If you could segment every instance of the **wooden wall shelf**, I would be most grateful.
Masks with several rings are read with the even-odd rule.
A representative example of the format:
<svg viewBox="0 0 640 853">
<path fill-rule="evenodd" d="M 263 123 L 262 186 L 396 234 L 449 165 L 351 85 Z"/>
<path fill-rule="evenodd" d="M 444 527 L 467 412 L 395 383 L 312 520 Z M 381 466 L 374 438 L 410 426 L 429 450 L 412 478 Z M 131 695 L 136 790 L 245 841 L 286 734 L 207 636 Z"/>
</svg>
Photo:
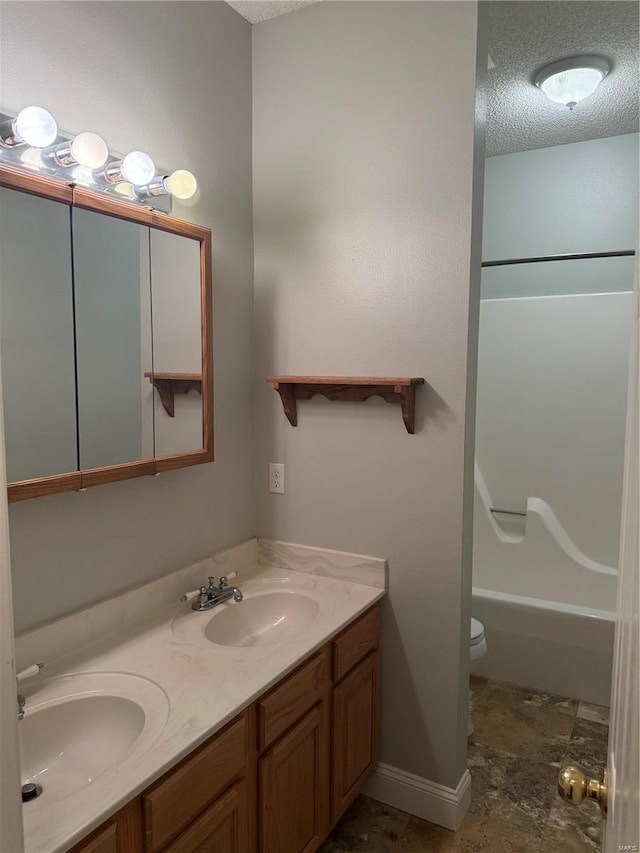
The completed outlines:
<svg viewBox="0 0 640 853">
<path fill-rule="evenodd" d="M 202 374 L 145 372 L 144 375 L 157 390 L 164 409 L 170 417 L 175 417 L 175 394 L 187 394 L 190 390 L 194 390 L 202 394 Z"/>
<path fill-rule="evenodd" d="M 375 395 L 382 397 L 386 402 L 400 404 L 403 420 L 408 434 L 414 434 L 415 420 L 415 387 L 424 384 L 424 378 L 348 377 L 276 376 L 265 378 L 279 394 L 281 398 L 285 414 L 292 426 L 297 426 L 297 400 L 309 400 L 317 393 L 335 401 L 351 401 L 362 402 Z"/>
</svg>

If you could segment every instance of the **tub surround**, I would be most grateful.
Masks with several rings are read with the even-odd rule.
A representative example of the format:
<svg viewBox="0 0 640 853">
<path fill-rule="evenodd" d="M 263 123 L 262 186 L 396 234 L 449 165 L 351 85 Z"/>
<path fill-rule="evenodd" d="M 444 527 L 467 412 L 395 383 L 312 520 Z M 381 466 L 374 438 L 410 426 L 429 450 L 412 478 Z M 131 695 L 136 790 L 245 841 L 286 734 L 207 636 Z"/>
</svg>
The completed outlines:
<svg viewBox="0 0 640 853">
<path fill-rule="evenodd" d="M 611 686 L 615 612 L 581 607 L 474 587 L 472 597 L 473 615 L 485 625 L 489 654 L 475 667 L 478 675 L 498 681 L 507 681 L 526 688 L 564 695 L 576 700 L 604 705 L 609 703 Z"/>
<path fill-rule="evenodd" d="M 63 799 L 49 789 L 40 799 L 24 805 L 25 849 L 29 853 L 56 853 L 67 850 L 211 736 L 303 660 L 384 595 L 385 560 L 322 550 L 314 556 L 314 549 L 258 541 L 252 540 L 152 583 L 21 636 L 16 639 L 17 667 L 34 659 L 46 661 L 44 673 L 25 684 L 26 712 L 37 706 L 50 678 L 72 673 L 129 673 L 151 680 L 166 694 L 169 708 L 167 722 L 154 744 L 139 756 L 102 774 L 86 787 Z M 179 603 L 179 596 L 203 583 L 208 573 L 218 576 L 237 570 L 236 582 L 248 597 L 268 587 L 299 590 L 319 603 L 318 614 L 302 632 L 283 643 L 240 647 L 212 645 L 204 636 L 204 625 L 214 614 L 192 612 L 189 604 Z M 339 579 L 352 572 L 370 580 L 370 584 Z M 269 554 L 281 554 L 286 567 L 269 564 Z M 332 577 L 321 576 L 314 568 L 330 573 Z M 298 552 L 306 558 L 296 562 Z"/>
</svg>

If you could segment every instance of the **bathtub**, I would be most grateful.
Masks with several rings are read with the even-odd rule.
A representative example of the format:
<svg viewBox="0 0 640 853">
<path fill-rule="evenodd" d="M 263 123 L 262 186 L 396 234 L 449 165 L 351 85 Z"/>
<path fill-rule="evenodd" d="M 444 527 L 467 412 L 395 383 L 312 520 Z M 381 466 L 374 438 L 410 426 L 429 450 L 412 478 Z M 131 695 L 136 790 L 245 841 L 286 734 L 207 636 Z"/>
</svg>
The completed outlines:
<svg viewBox="0 0 640 853">
<path fill-rule="evenodd" d="M 476 674 L 489 678 L 602 705 L 610 705 L 615 612 L 487 590 L 474 587 L 472 597 L 472 614 L 484 624 L 489 653 L 473 668 Z"/>
<path fill-rule="evenodd" d="M 485 625 L 488 653 L 473 669 L 479 675 L 606 706 L 610 700 L 617 578 L 617 568 L 597 563 L 579 550 L 547 503 L 537 498 L 528 498 L 522 518 L 491 513 L 493 504 L 481 471 L 476 464 L 474 518 L 473 591 L 472 614 Z"/>
</svg>

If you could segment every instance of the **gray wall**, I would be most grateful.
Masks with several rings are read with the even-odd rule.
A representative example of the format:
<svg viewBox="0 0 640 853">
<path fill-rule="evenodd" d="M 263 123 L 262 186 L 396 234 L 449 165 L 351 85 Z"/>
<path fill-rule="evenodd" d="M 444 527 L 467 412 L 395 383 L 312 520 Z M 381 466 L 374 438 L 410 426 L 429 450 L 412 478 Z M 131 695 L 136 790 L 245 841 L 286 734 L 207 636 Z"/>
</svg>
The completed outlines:
<svg viewBox="0 0 640 853">
<path fill-rule="evenodd" d="M 259 532 L 264 536 L 384 556 L 390 563 L 390 595 L 383 608 L 382 761 L 448 786 L 456 786 L 466 766 L 466 676 L 468 661 L 469 530 L 462 527 L 470 276 L 476 32 L 476 4 L 464 2 L 326 2 L 254 26 L 254 196 L 256 271 L 256 480 Z M 406 434 L 398 408 L 376 398 L 364 404 L 327 402 L 323 397 L 299 404 L 297 429 L 288 425 L 278 395 L 265 384 L 264 377 L 273 374 L 425 376 L 428 384 L 418 392 L 416 436 Z M 286 463 L 286 495 L 269 495 L 267 490 L 269 461 Z M 472 420 L 467 433 L 467 448 L 472 449 Z M 477 310 L 477 286 L 473 298 L 473 317 Z M 463 531 L 467 539 L 463 572 Z"/>
<path fill-rule="evenodd" d="M 560 253 L 592 252 L 634 248 L 637 237 L 638 209 L 638 133 L 618 136 L 492 157 L 486 162 L 486 189 L 484 211 L 483 260 L 488 260 Z"/>
<path fill-rule="evenodd" d="M 10 525 L 16 628 L 23 630 L 170 571 L 205 554 L 240 541 L 254 532 L 252 463 L 253 415 L 251 380 L 253 275 L 251 161 L 251 26 L 225 3 L 81 2 L 5 2 L 1 8 L 0 99 L 4 108 L 16 111 L 28 103 L 42 104 L 53 112 L 62 128 L 72 132 L 90 129 L 102 134 L 113 150 L 146 149 L 164 169 L 186 167 L 197 175 L 202 190 L 198 205 L 173 212 L 213 229 L 216 463 L 76 493 L 37 499 L 10 506 Z"/>
</svg>

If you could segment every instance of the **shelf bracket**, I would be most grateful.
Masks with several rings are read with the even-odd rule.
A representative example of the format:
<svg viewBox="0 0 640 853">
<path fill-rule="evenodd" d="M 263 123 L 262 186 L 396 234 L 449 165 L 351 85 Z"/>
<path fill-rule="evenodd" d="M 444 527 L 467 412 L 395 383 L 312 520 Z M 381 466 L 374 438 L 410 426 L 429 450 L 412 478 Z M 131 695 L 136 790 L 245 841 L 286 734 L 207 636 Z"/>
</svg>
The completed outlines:
<svg viewBox="0 0 640 853">
<path fill-rule="evenodd" d="M 278 393 L 281 399 L 285 415 L 293 427 L 297 426 L 297 400 L 309 400 L 318 393 L 333 401 L 351 401 L 362 402 L 373 396 L 380 396 L 388 403 L 400 405 L 403 421 L 408 434 L 415 434 L 415 388 L 426 381 L 422 377 L 401 378 L 351 377 L 325 377 L 273 376 L 266 379 Z"/>
<path fill-rule="evenodd" d="M 150 382 L 158 392 L 163 407 L 169 416 L 173 418 L 175 415 L 175 394 L 186 394 L 193 389 L 202 395 L 202 374 L 161 373 L 146 372 L 143 375 L 148 378 Z"/>
</svg>

